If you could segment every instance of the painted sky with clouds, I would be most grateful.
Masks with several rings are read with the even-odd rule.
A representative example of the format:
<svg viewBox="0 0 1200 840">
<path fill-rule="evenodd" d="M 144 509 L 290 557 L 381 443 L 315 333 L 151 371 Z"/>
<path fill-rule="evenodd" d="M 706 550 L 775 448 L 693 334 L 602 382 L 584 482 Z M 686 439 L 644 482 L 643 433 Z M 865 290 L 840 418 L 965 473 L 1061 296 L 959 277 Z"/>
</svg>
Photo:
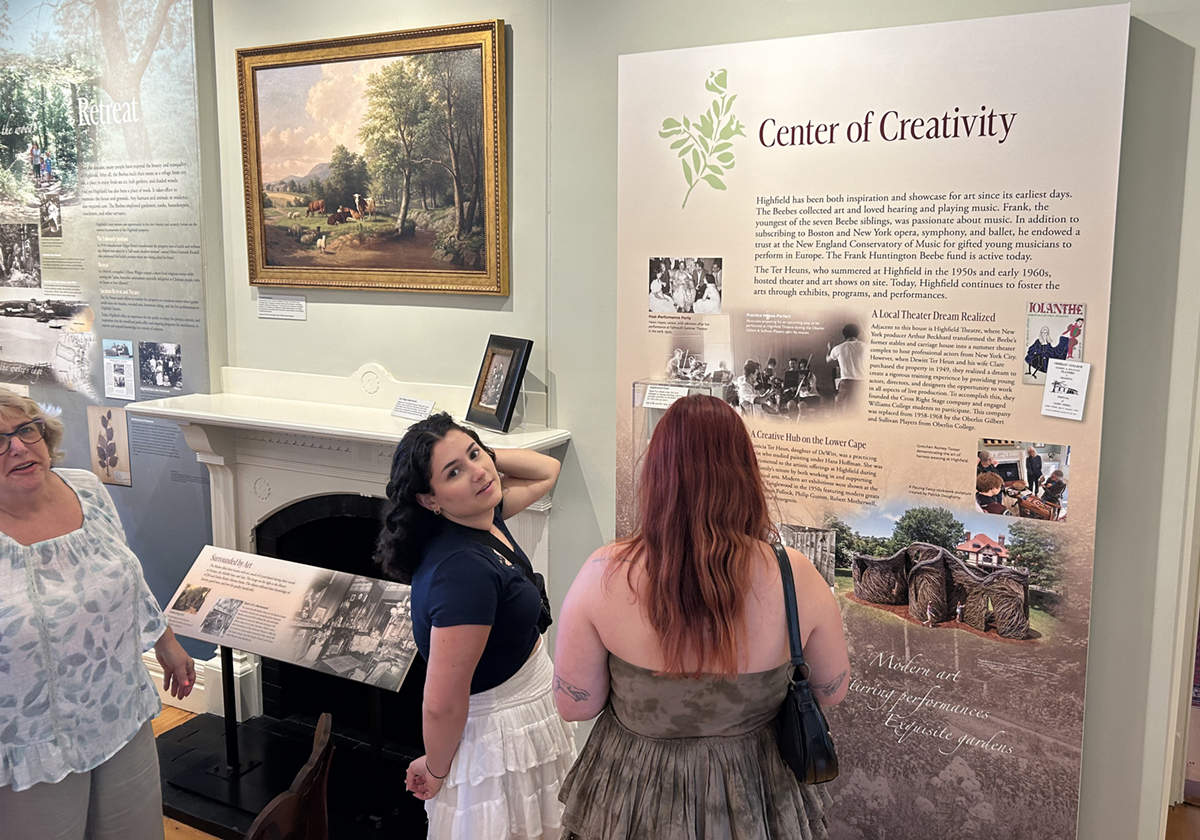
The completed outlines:
<svg viewBox="0 0 1200 840">
<path fill-rule="evenodd" d="M 329 161 L 334 147 L 340 144 L 360 155 L 364 148 L 357 135 L 367 106 L 364 94 L 368 77 L 390 62 L 404 59 L 386 58 L 257 70 L 256 75 L 259 115 L 260 155 L 263 181 L 276 181 L 284 178 L 305 176 L 315 166 Z"/>
</svg>

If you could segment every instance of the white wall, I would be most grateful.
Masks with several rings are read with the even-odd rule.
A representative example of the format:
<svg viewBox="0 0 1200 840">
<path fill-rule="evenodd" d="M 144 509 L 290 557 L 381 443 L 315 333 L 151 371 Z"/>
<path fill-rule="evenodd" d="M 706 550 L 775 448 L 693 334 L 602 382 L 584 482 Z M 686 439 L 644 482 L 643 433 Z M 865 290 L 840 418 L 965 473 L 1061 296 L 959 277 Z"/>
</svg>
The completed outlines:
<svg viewBox="0 0 1200 840">
<path fill-rule="evenodd" d="M 213 0 L 217 101 L 221 155 L 221 205 L 225 247 L 226 306 L 229 365 L 345 376 L 369 360 L 382 364 L 396 379 L 469 385 L 474 380 L 490 332 L 534 340 L 526 381 L 527 390 L 540 390 L 546 376 L 546 16 L 544 4 L 510 0 L 495 3 L 471 0 L 407 0 L 403 3 L 319 2 L 315 0 Z M 249 287 L 235 50 L 242 48 L 489 19 L 503 18 L 508 26 L 508 102 L 511 241 L 511 295 L 506 299 L 454 295 L 302 290 L 308 301 L 307 322 L 266 321 L 257 319 L 257 291 Z"/>
<path fill-rule="evenodd" d="M 530 337 L 537 342 L 529 373 L 550 387 L 550 423 L 574 434 L 555 497 L 551 537 L 551 587 L 557 602 L 586 556 L 613 533 L 615 481 L 615 320 L 617 55 L 630 52 L 1048 10 L 1089 4 L 1040 0 L 694 0 L 504 0 L 425 0 L 364 6 L 297 0 L 213 1 L 221 165 L 228 364 L 343 375 L 374 359 L 399 378 L 469 385 L 476 371 L 484 339 L 491 332 Z M 234 49 L 242 47 L 500 17 L 508 26 L 512 297 L 506 301 L 423 295 L 308 291 L 309 321 L 302 324 L 258 321 L 247 277 Z M 1200 451 L 1194 444 L 1200 289 L 1200 106 L 1200 84 L 1181 94 L 1191 105 L 1186 174 L 1181 196 L 1184 237 L 1178 252 L 1178 286 L 1169 300 L 1129 301 L 1143 322 L 1155 325 L 1162 347 L 1147 411 L 1160 438 L 1147 466 L 1117 475 L 1106 463 L 1107 481 L 1152 482 L 1144 496 L 1157 543 L 1118 557 L 1100 547 L 1095 573 L 1080 838 L 1158 840 L 1167 791 L 1163 779 L 1171 759 L 1171 681 L 1181 670 L 1178 612 L 1194 609 L 1194 494 Z M 1200 45 L 1200 5 L 1193 0 L 1137 0 L 1132 14 L 1188 45 Z M 1106 457 L 1134 438 L 1137 418 L 1120 417 L 1105 434 Z M 1137 457 L 1112 462 L 1127 471 Z M 1154 265 L 1174 264 L 1171 252 Z"/>
</svg>

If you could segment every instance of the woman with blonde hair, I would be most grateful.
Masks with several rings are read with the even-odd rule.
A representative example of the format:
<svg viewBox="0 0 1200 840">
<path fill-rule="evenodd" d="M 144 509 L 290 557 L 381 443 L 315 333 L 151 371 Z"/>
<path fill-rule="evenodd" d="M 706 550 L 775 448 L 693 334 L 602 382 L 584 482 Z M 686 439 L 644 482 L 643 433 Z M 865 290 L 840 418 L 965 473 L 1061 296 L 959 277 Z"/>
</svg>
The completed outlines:
<svg viewBox="0 0 1200 840">
<path fill-rule="evenodd" d="M 738 413 L 721 399 L 695 394 L 675 402 L 659 421 L 645 456 L 639 487 L 637 527 L 631 536 L 601 548 L 582 566 L 561 611 L 555 659 L 555 698 L 564 720 L 599 718 L 559 797 L 564 801 L 564 837 L 582 840 L 703 840 L 707 838 L 825 838 L 825 804 L 817 789 L 798 783 L 777 749 L 775 718 L 787 692 L 791 668 L 782 577 L 764 487 L 751 440 Z M 839 611 L 829 586 L 805 555 L 787 548 L 795 585 L 803 647 L 816 697 L 825 705 L 838 703 L 848 690 L 849 664 Z"/>
<path fill-rule="evenodd" d="M 98 478 L 89 471 L 52 467 L 61 459 L 62 423 L 29 399 L 0 388 L 0 623 L 4 635 L 0 655 L 0 834 L 4 840 L 142 840 L 163 837 L 161 786 L 151 721 L 162 709 L 158 694 L 141 657 L 152 646 L 165 675 L 163 688 L 179 699 L 190 694 L 195 680 L 194 662 L 178 643 L 144 580 L 140 563 L 129 548 L 114 504 Z"/>
</svg>

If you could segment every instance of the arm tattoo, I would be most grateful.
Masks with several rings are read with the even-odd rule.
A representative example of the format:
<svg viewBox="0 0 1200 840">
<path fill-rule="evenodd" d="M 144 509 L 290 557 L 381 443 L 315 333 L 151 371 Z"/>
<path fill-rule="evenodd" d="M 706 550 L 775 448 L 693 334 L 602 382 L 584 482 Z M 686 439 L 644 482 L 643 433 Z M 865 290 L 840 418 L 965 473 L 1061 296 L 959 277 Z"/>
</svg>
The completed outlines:
<svg viewBox="0 0 1200 840">
<path fill-rule="evenodd" d="M 820 684 L 814 684 L 814 688 L 821 692 L 824 696 L 829 697 L 835 694 L 847 675 L 848 671 L 844 670 L 828 682 Z"/>
<path fill-rule="evenodd" d="M 590 698 L 590 692 L 566 682 L 556 675 L 554 677 L 554 691 L 563 693 L 576 702 L 580 702 L 585 701 Z"/>
</svg>

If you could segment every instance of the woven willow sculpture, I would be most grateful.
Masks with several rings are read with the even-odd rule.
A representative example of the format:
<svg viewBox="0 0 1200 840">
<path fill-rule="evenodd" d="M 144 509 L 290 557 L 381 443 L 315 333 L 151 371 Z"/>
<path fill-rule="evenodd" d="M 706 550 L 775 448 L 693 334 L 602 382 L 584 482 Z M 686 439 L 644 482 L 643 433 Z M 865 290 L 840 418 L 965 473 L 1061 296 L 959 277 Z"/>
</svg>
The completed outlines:
<svg viewBox="0 0 1200 840">
<path fill-rule="evenodd" d="M 987 593 L 992 609 L 992 615 L 998 633 L 1005 638 L 1026 639 L 1029 633 L 1028 604 L 1027 598 L 1028 586 L 1028 574 L 1020 570 L 1012 569 L 1001 569 L 987 576 L 983 582 L 983 587 Z"/>
<path fill-rule="evenodd" d="M 1028 603 L 1028 571 L 1015 568 L 1002 568 L 986 574 L 940 546 L 923 543 L 914 543 L 891 556 L 879 558 L 857 553 L 851 560 L 855 595 L 862 601 L 886 605 L 908 604 L 910 616 L 925 623 L 931 616 L 934 623 L 950 620 L 956 615 L 958 605 L 963 604 L 962 621 L 977 630 L 986 632 L 990 625 L 1004 638 L 1025 639 L 1029 634 Z"/>
<path fill-rule="evenodd" d="M 921 622 L 931 619 L 935 623 L 947 620 L 950 616 L 947 610 L 947 568 L 943 555 L 948 553 L 942 548 L 928 544 L 914 543 L 906 549 L 909 565 L 909 614 Z"/>
<path fill-rule="evenodd" d="M 876 558 L 862 554 L 855 554 L 851 561 L 855 595 L 861 600 L 876 604 L 897 605 L 905 604 L 908 600 L 908 571 L 907 548 L 886 558 Z"/>
<path fill-rule="evenodd" d="M 989 614 L 987 593 L 982 586 L 982 576 L 959 558 L 952 557 L 952 562 L 947 563 L 950 574 L 950 602 L 956 610 L 958 604 L 963 604 L 962 621 L 977 630 L 986 632 Z"/>
</svg>

